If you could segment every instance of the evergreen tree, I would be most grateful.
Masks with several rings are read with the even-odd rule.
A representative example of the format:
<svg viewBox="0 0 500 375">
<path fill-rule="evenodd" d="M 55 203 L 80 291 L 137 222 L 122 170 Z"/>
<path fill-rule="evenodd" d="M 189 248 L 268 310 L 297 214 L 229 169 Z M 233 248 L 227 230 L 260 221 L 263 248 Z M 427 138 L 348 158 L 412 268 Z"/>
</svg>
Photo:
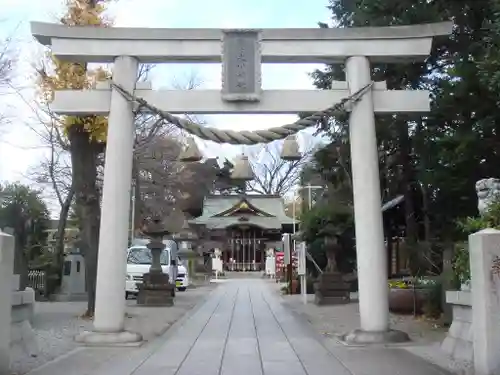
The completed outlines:
<svg viewBox="0 0 500 375">
<path fill-rule="evenodd" d="M 390 26 L 453 20 L 455 29 L 451 38 L 436 39 L 430 56 L 424 63 L 404 64 L 381 64 L 373 66 L 373 80 L 385 80 L 389 89 L 427 89 L 431 91 L 432 111 L 424 116 L 412 117 L 401 115 L 377 115 L 377 131 L 380 154 L 382 191 L 387 198 L 405 194 L 406 237 L 411 240 L 438 238 L 450 239 L 457 235 L 456 219 L 477 214 L 474 186 L 476 180 L 497 175 L 498 155 L 497 138 L 499 121 L 497 107 L 500 90 L 499 58 L 500 10 L 499 0 L 433 0 L 347 0 L 341 1 L 331 0 L 329 7 L 332 13 L 332 27 L 363 26 Z M 326 127 L 332 143 L 327 149 L 340 151 L 347 161 L 350 148 L 337 146 L 348 143 L 346 121 L 339 121 Z M 321 89 L 329 89 L 333 79 L 345 79 L 343 66 L 335 65 L 312 73 L 314 84 Z M 337 164 L 338 157 L 324 151 L 317 154 L 316 163 L 330 181 L 338 180 L 340 172 L 331 166 Z M 319 27 L 329 27 L 323 23 Z"/>
</svg>

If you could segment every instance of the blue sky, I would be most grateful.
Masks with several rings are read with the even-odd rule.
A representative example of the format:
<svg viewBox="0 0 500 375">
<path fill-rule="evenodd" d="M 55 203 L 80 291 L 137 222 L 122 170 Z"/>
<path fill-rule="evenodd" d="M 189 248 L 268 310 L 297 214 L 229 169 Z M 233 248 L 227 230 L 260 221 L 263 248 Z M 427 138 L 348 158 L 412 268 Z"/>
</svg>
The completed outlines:
<svg viewBox="0 0 500 375">
<path fill-rule="evenodd" d="M 207 1 L 193 0 L 117 0 L 110 10 L 115 19 L 115 25 L 119 27 L 182 27 L 253 28 L 316 27 L 319 21 L 328 22 L 330 15 L 327 9 L 328 0 L 310 0 L 306 2 L 285 0 L 213 0 Z M 23 61 L 19 67 L 20 81 L 26 99 L 31 100 L 30 91 L 33 86 L 31 64 L 40 58 L 41 50 L 31 38 L 29 31 L 29 21 L 57 22 L 63 8 L 64 0 L 0 0 L 0 8 L 2 12 L 0 19 L 0 37 L 12 34 L 14 30 Z M 0 108 L 8 105 L 10 113 L 15 115 L 13 123 L 1 137 L 0 156 L 0 181 L 11 180 L 23 180 L 23 175 L 30 166 L 35 164 L 46 150 L 42 148 L 36 134 L 27 124 L 33 124 L 33 119 L 22 100 L 14 95 L 7 100 L 1 97 Z M 181 82 L 193 72 L 201 81 L 201 88 L 220 88 L 220 64 L 197 65 L 163 65 L 156 68 L 153 77 L 153 86 L 157 88 L 171 86 L 174 81 Z M 312 88 L 311 79 L 306 75 L 318 65 L 264 65 L 263 70 L 263 85 L 265 89 L 303 89 Z M 227 115 L 223 116 L 205 116 L 208 125 L 224 128 L 254 129 L 265 128 L 295 121 L 296 117 L 292 115 Z M 232 146 L 224 146 L 221 152 L 230 157 L 242 151 Z M 208 155 L 212 156 L 221 150 L 208 143 L 204 143 L 203 148 Z M 142 8 L 135 8 L 138 2 Z"/>
</svg>

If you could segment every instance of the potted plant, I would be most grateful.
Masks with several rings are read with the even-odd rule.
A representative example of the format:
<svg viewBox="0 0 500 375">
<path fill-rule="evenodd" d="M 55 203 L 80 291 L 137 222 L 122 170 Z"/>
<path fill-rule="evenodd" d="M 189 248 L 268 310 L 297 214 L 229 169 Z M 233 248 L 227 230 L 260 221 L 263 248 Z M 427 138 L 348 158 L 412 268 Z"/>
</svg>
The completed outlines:
<svg viewBox="0 0 500 375">
<path fill-rule="evenodd" d="M 411 279 L 393 280 L 389 281 L 389 308 L 391 312 L 402 314 L 420 314 L 423 312 L 423 308 L 429 296 L 432 287 L 435 285 L 436 281 L 430 278 L 415 277 Z"/>
</svg>

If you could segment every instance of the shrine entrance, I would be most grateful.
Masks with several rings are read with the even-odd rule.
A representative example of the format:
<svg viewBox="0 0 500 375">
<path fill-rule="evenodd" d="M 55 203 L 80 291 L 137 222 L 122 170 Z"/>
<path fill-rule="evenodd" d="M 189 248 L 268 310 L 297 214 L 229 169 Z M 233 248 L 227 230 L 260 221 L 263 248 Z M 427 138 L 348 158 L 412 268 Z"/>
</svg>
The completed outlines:
<svg viewBox="0 0 500 375">
<path fill-rule="evenodd" d="M 452 32 L 452 22 L 386 27 L 287 29 L 176 29 L 110 28 L 72 27 L 32 22 L 32 33 L 39 42 L 52 48 L 52 54 L 59 59 L 84 63 L 113 63 L 112 81 L 104 82 L 88 90 L 57 90 L 50 108 L 54 113 L 74 116 L 109 115 L 101 216 L 94 330 L 84 337 L 89 343 L 139 341 L 137 334 L 124 331 L 125 302 L 123 298 L 125 289 L 123 249 L 127 247 L 135 120 L 137 112 L 153 113 L 194 136 L 209 141 L 239 145 L 251 145 L 281 140 L 335 117 L 348 115 L 355 222 L 360 321 L 360 329 L 353 332 L 349 339 L 354 342 L 379 342 L 390 339 L 387 276 L 387 254 L 384 244 L 378 151 L 375 122 L 375 113 L 421 113 L 430 111 L 429 92 L 424 90 L 388 90 L 386 82 L 372 82 L 372 64 L 419 63 L 428 59 L 434 37 L 448 37 Z M 190 62 L 222 62 L 221 90 L 151 90 L 151 83 L 141 84 L 136 83 L 139 63 Z M 342 63 L 345 67 L 345 81 L 332 81 L 329 90 L 262 90 L 261 63 Z M 292 123 L 263 130 L 241 132 L 205 127 L 174 114 L 268 114 L 305 113 L 311 114 Z M 285 224 L 275 215 L 242 215 L 238 217 L 218 217 L 203 215 L 208 229 L 225 231 L 235 225 L 254 225 L 267 230 L 285 230 Z"/>
<path fill-rule="evenodd" d="M 228 230 L 229 237 L 227 243 L 228 247 L 223 253 L 223 259 L 226 271 L 262 271 L 262 263 L 265 257 L 262 255 L 264 250 L 262 246 L 264 244 L 263 229 L 253 226 L 242 225 L 240 226 L 236 225 Z"/>
</svg>

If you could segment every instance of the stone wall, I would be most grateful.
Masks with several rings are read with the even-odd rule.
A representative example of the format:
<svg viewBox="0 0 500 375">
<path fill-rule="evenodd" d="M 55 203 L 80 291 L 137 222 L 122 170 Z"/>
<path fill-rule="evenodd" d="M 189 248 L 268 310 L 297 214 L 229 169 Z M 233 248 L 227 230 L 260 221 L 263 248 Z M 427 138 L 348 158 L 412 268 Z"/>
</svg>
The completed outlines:
<svg viewBox="0 0 500 375">
<path fill-rule="evenodd" d="M 4 302 L 0 304 L 0 374 L 10 374 L 10 348 L 11 326 L 11 304 L 7 302 L 11 300 L 12 286 L 12 276 L 14 260 L 14 240 L 12 236 L 0 230 L 0 299 Z"/>
<path fill-rule="evenodd" d="M 20 276 L 13 274 L 14 252 L 14 240 L 12 236 L 4 232 L 0 231 L 0 299 L 7 303 L 0 303 L 0 375 L 6 374 L 10 374 L 10 354 L 12 347 L 19 346 L 30 355 L 35 355 L 38 350 L 35 341 L 33 330 L 31 324 L 33 319 L 35 302 L 35 291 L 31 288 L 27 288 L 21 292 L 19 288 Z"/>
</svg>

